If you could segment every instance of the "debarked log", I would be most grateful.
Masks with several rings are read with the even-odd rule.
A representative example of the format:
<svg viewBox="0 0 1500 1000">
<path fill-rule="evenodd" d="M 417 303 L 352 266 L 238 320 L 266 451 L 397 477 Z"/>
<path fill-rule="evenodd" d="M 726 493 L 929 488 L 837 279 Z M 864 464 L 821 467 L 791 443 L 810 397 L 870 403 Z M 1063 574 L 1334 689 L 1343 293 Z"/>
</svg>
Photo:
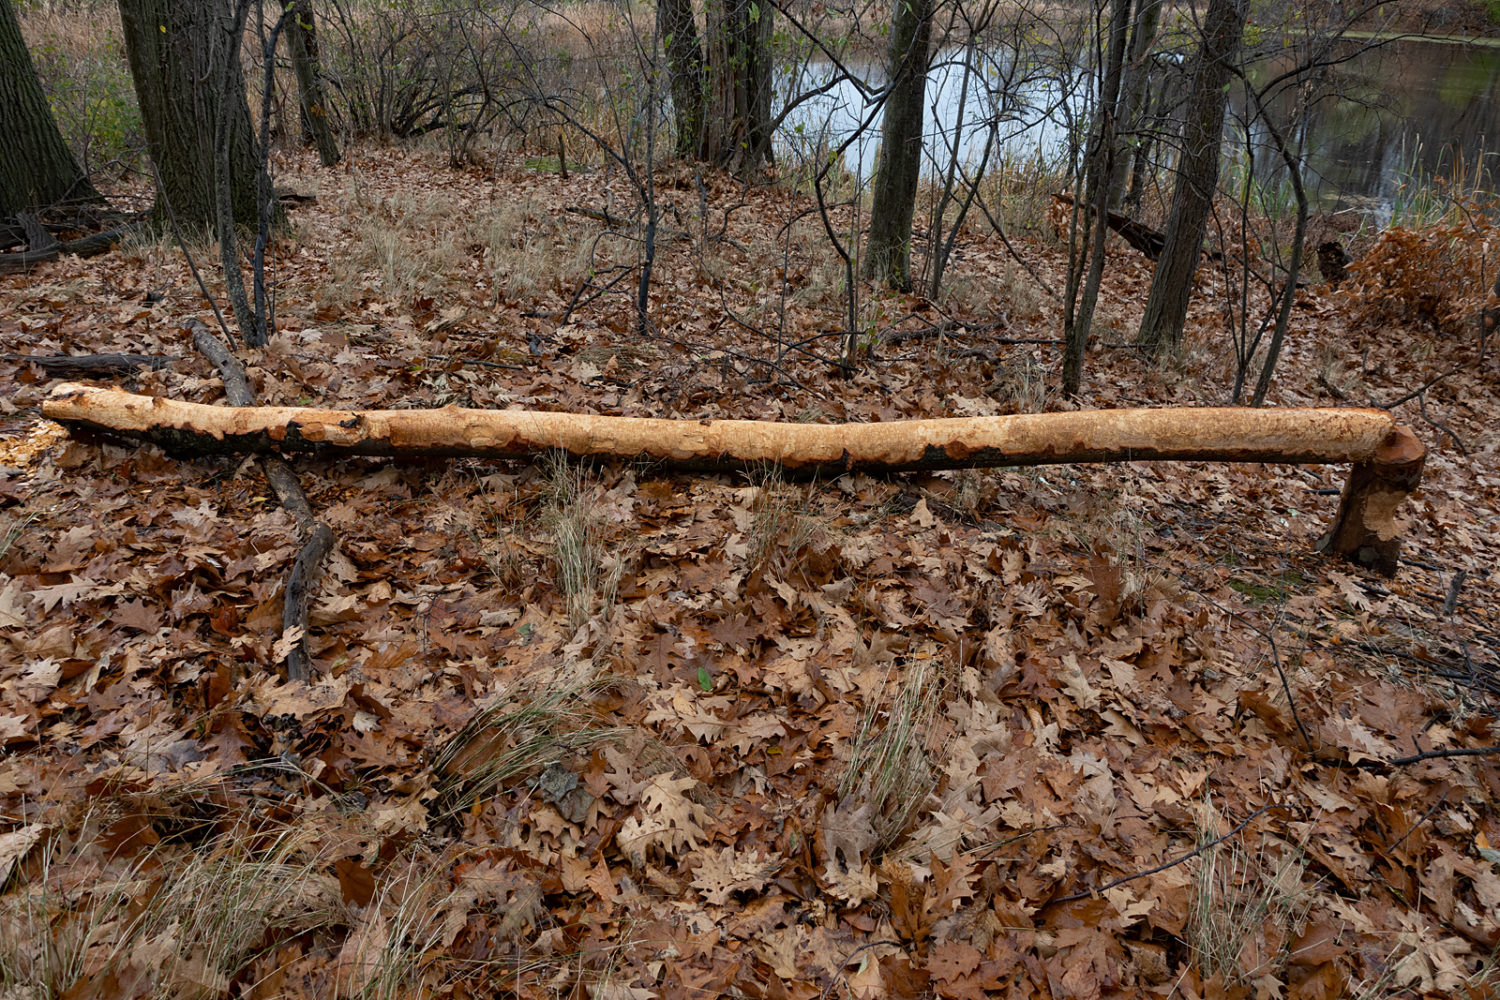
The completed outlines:
<svg viewBox="0 0 1500 1000">
<path fill-rule="evenodd" d="M 148 441 L 175 453 L 336 453 L 409 458 L 456 457 L 515 458 L 560 449 L 576 456 L 650 460 L 686 469 L 724 470 L 773 464 L 790 471 L 883 472 L 1066 463 L 1162 460 L 1352 464 L 1354 469 L 1326 550 L 1387 573 L 1393 572 L 1400 541 L 1395 508 L 1419 481 L 1424 448 L 1414 435 L 1385 411 L 1353 408 L 1307 409 L 1194 408 L 1109 410 L 868 423 L 813 424 L 707 419 L 696 421 L 511 410 L 444 409 L 351 411 L 296 407 L 226 408 L 64 383 L 43 404 L 43 414 L 72 428 Z"/>
</svg>

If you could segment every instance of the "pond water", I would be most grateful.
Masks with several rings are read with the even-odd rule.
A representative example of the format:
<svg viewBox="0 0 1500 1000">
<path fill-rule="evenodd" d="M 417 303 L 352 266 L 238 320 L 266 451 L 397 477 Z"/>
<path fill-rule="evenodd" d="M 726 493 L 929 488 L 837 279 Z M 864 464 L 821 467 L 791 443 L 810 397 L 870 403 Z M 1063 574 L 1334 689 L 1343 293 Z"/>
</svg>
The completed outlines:
<svg viewBox="0 0 1500 1000">
<path fill-rule="evenodd" d="M 1479 179 L 1488 190 L 1500 143 L 1500 47 L 1406 40 L 1370 49 L 1324 71 L 1315 91 L 1304 92 L 1305 116 L 1291 133 L 1300 138 L 1306 155 L 1305 181 L 1316 206 L 1324 211 L 1357 210 L 1384 222 L 1409 194 L 1412 177 Z M 961 162 L 976 165 L 991 142 L 990 164 L 1065 160 L 1071 127 L 1088 105 L 1089 75 L 1063 56 L 1024 63 L 1003 49 L 977 50 L 970 61 L 976 70 L 964 77 L 962 48 L 941 51 L 927 87 L 926 170 L 946 164 L 955 141 Z M 879 145 L 880 120 L 854 83 L 845 80 L 794 109 L 783 122 L 780 138 L 784 155 L 837 147 L 856 133 L 862 120 L 873 117 L 864 133 L 845 151 L 844 166 L 867 179 L 873 171 Z M 814 63 L 778 82 L 780 93 L 807 92 L 834 79 L 831 65 Z M 1226 126 L 1226 152 L 1244 159 L 1246 101 L 1236 94 Z M 1251 129 L 1257 174 L 1273 178 L 1278 160 L 1264 142 L 1264 129 Z M 1158 94 L 1181 84 L 1181 62 L 1163 61 L 1150 89 Z M 883 85 L 885 73 L 875 60 L 850 65 L 874 87 Z M 1284 61 L 1269 59 L 1255 65 L 1251 78 L 1263 82 L 1288 67 Z M 1275 114 L 1287 116 L 1299 94 L 1292 92 L 1276 105 Z M 988 123 L 999 123 L 991 141 Z"/>
</svg>

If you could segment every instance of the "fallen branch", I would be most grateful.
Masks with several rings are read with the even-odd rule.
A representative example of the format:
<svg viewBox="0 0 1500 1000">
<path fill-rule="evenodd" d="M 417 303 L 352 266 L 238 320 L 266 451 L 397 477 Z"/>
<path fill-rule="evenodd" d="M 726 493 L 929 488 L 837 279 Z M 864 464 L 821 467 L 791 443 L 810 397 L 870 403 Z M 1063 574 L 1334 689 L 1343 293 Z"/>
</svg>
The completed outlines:
<svg viewBox="0 0 1500 1000">
<path fill-rule="evenodd" d="M 52 260 L 64 254 L 86 257 L 91 257 L 110 251 L 132 231 L 134 227 L 126 226 L 70 241 L 59 243 L 55 241 L 38 249 L 31 249 L 23 252 L 0 254 L 0 274 L 15 273 L 28 270 L 37 264 Z"/>
<path fill-rule="evenodd" d="M 0 360 L 21 362 L 38 366 L 51 378 L 115 377 L 135 374 L 141 366 L 153 370 L 169 367 L 180 359 L 176 357 L 124 353 L 81 355 L 35 355 L 8 353 L 0 355 Z"/>
<path fill-rule="evenodd" d="M 614 229 L 642 228 L 638 224 L 628 219 L 613 215 L 606 210 L 603 211 L 575 205 L 566 207 L 565 211 L 601 222 Z M 654 238 L 660 241 L 688 241 L 692 238 L 687 232 L 669 227 L 658 226 Z"/>
<path fill-rule="evenodd" d="M 303 542 L 286 583 L 282 624 L 287 675 L 290 680 L 309 680 L 313 672 L 312 659 L 306 648 L 311 583 L 334 544 L 334 536 L 327 524 L 316 519 L 295 472 L 278 457 L 270 456 L 263 460 L 263 470 L 269 485 L 283 506 L 297 521 Z M 188 320 L 196 348 L 219 369 L 230 405 L 240 408 L 255 407 L 254 396 L 242 365 L 224 344 L 199 320 Z"/>
<path fill-rule="evenodd" d="M 1360 409 L 1135 409 L 849 424 L 806 424 L 737 420 L 676 420 L 543 412 L 458 409 L 349 411 L 294 407 L 225 408 L 64 383 L 43 404 L 43 414 L 75 429 L 150 442 L 170 451 L 201 454 L 258 453 L 338 453 L 413 458 L 450 457 L 516 458 L 559 449 L 577 456 L 651 460 L 689 469 L 733 469 L 773 464 L 790 471 L 833 474 L 1090 462 L 1161 460 L 1355 464 L 1337 518 L 1322 548 L 1388 574 L 1394 573 L 1399 547 L 1398 503 L 1418 484 L 1425 449 L 1412 433 L 1383 411 Z"/>
<path fill-rule="evenodd" d="M 1109 228 L 1119 234 L 1132 247 L 1154 261 L 1160 257 L 1165 245 L 1165 234 L 1155 229 L 1115 211 L 1108 211 L 1106 217 Z M 1074 199 L 1068 194 L 1056 193 L 1052 197 L 1061 204 L 1071 207 Z"/>
<path fill-rule="evenodd" d="M 1500 755 L 1500 746 L 1487 746 L 1483 747 L 1439 749 L 1421 752 L 1413 755 L 1394 759 L 1384 763 L 1391 767 L 1408 765 L 1428 760 L 1453 758 L 1473 756 L 1487 756 Z"/>
</svg>

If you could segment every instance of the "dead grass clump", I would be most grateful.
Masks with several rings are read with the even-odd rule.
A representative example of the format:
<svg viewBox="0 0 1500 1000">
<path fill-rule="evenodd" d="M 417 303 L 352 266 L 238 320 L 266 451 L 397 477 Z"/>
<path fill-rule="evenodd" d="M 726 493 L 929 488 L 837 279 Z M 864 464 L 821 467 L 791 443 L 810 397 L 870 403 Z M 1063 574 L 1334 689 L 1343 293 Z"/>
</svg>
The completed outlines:
<svg viewBox="0 0 1500 1000">
<path fill-rule="evenodd" d="M 1300 929 L 1312 898 L 1303 881 L 1307 868 L 1298 851 L 1283 842 L 1273 851 L 1268 844 L 1252 854 L 1236 837 L 1207 848 L 1198 856 L 1188 919 L 1183 933 L 1205 979 L 1217 976 L 1230 983 L 1248 986 L 1269 977 L 1280 979 L 1289 956 L 1289 945 Z M 1206 845 L 1220 835 L 1218 813 L 1206 804 L 1198 842 Z"/>
<path fill-rule="evenodd" d="M 1018 353 L 997 367 L 995 376 L 986 390 L 988 395 L 1001 405 L 1003 413 L 1027 414 L 1044 412 L 1050 396 L 1047 370 L 1029 354 Z"/>
<path fill-rule="evenodd" d="M 306 834 L 290 829 L 264 835 L 236 828 L 189 852 L 162 843 L 120 870 L 103 863 L 88 843 L 51 842 L 34 878 L 5 896 L 0 908 L 0 986 L 6 996 L 91 995 L 106 982 L 117 984 L 121 995 L 166 995 L 191 998 L 228 995 L 233 981 L 276 941 L 335 923 L 343 913 L 337 883 L 322 871 L 326 863 Z"/>
<path fill-rule="evenodd" d="M 877 696 L 869 701 L 839 788 L 840 799 L 871 810 L 873 826 L 878 837 L 877 852 L 887 849 L 904 833 L 931 792 L 937 787 L 937 774 L 927 743 L 941 695 L 943 677 L 939 660 L 929 656 L 900 665 L 896 692 L 887 710 L 881 711 L 882 700 Z M 898 668 L 893 664 L 887 675 L 887 684 Z"/>
<path fill-rule="evenodd" d="M 562 225 L 548 212 L 528 198 L 498 201 L 489 214 L 475 221 L 475 243 L 484 248 L 484 257 L 497 304 L 503 299 L 524 302 L 535 302 L 552 289 L 577 287 L 589 273 L 588 244 Z"/>
<path fill-rule="evenodd" d="M 745 526 L 745 539 L 749 552 L 746 564 L 753 570 L 765 566 L 779 545 L 789 558 L 795 558 L 812 539 L 818 528 L 815 521 L 800 512 L 805 509 L 807 498 L 785 482 L 778 467 L 769 466 L 752 475 L 752 486 L 748 493 L 750 518 Z"/>
<path fill-rule="evenodd" d="M 597 715 L 589 709 L 588 699 L 603 683 L 587 677 L 572 677 L 526 680 L 501 693 L 495 700 L 460 729 L 438 754 L 433 767 L 439 776 L 436 813 L 445 817 L 462 814 L 483 799 L 502 793 L 520 777 L 545 772 L 538 784 L 545 792 L 549 786 L 546 772 L 573 755 L 621 735 L 620 729 L 600 725 Z M 588 667 L 576 663 L 574 673 L 586 675 Z M 558 798 L 572 791 L 572 787 L 560 791 Z"/>
<path fill-rule="evenodd" d="M 586 487 L 583 469 L 560 452 L 549 458 L 549 491 L 541 521 L 552 532 L 556 587 L 567 603 L 569 625 L 575 629 L 596 617 L 607 617 L 613 604 L 625 562 L 616 551 L 610 553 L 605 536 L 605 525 L 597 488 Z"/>
<path fill-rule="evenodd" d="M 349 212 L 355 222 L 350 252 L 334 262 L 335 286 L 342 286 L 344 300 L 360 298 L 353 290 L 372 291 L 402 302 L 420 296 L 439 298 L 451 281 L 466 274 L 459 207 L 441 195 L 429 193 L 399 193 L 372 203 L 357 191 L 351 196 L 357 205 Z"/>
</svg>

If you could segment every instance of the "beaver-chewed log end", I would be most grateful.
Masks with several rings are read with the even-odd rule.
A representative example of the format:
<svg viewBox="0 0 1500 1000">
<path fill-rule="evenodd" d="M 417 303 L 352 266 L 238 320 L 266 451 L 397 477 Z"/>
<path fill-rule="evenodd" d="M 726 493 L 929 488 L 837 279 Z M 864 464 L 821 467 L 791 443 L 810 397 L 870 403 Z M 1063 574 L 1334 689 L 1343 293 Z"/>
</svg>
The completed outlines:
<svg viewBox="0 0 1500 1000">
<path fill-rule="evenodd" d="M 1408 427 L 1398 425 L 1388 434 L 1371 459 L 1354 463 L 1343 492 L 1338 513 L 1330 530 L 1318 543 L 1318 549 L 1344 558 L 1388 577 L 1394 576 L 1398 565 L 1401 537 L 1397 513 L 1401 503 L 1419 486 L 1426 453 L 1425 446 Z"/>
</svg>

